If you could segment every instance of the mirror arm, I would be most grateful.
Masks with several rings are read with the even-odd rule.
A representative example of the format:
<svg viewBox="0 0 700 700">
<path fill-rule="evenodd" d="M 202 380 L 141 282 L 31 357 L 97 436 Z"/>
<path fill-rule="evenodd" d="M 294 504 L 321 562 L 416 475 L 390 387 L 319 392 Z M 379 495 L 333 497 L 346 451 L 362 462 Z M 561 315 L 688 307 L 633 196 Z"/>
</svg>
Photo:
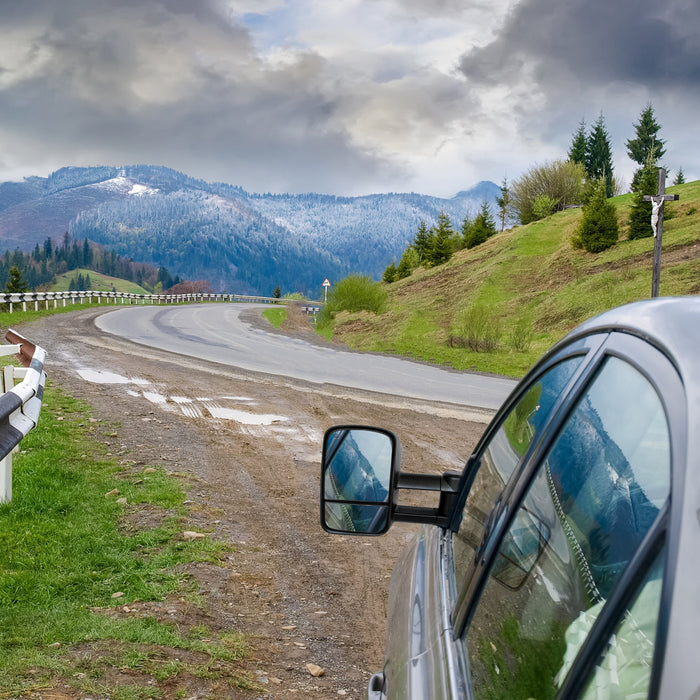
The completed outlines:
<svg viewBox="0 0 700 700">
<path fill-rule="evenodd" d="M 460 472 L 447 471 L 441 475 L 418 474 L 401 472 L 397 474 L 396 488 L 402 489 L 440 491 L 440 496 L 438 508 L 434 508 L 400 505 L 395 506 L 392 513 L 392 520 L 396 522 L 405 522 L 431 524 L 441 527 L 448 527 L 453 504 L 456 499 L 461 476 Z"/>
</svg>

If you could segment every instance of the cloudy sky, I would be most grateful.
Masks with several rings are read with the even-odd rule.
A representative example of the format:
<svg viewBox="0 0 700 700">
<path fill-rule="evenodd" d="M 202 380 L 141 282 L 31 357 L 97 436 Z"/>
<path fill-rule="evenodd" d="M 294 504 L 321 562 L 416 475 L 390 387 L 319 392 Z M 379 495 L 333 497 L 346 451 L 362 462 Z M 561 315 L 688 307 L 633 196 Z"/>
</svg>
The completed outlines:
<svg viewBox="0 0 700 700">
<path fill-rule="evenodd" d="M 633 169 L 624 147 L 644 106 L 651 101 L 668 147 L 664 163 L 672 172 L 682 166 L 687 180 L 700 178 L 700 12 L 694 0 L 285 0 L 0 0 L 0 181 L 47 174 L 64 165 L 115 165 L 144 163 L 168 166 L 203 179 L 229 182 L 254 192 L 322 192 L 342 195 L 404 190 L 449 197 L 481 180 L 515 179 L 530 166 L 565 156 L 580 120 L 592 124 L 602 111 L 613 147 L 617 177 L 629 182 Z"/>
</svg>

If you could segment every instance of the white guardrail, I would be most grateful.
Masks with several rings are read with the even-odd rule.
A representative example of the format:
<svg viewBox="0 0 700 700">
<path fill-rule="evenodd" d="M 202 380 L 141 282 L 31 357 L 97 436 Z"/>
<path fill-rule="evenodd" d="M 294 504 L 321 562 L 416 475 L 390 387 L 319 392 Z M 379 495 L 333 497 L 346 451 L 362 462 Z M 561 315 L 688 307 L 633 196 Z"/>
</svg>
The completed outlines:
<svg viewBox="0 0 700 700">
<path fill-rule="evenodd" d="M 51 304 L 56 309 L 60 303 L 64 307 L 69 303 L 101 303 L 104 299 L 106 303 L 139 304 L 167 304 L 213 302 L 238 302 L 275 303 L 286 304 L 288 300 L 272 297 L 245 295 L 205 293 L 197 293 L 170 295 L 142 295 L 133 293 L 96 291 L 69 291 L 67 292 L 44 292 L 0 293 L 0 303 L 9 304 L 9 309 L 12 313 L 14 305 L 21 304 L 23 310 L 27 311 L 27 304 L 33 304 L 35 310 L 40 310 L 40 305 L 44 303 L 47 310 Z"/>
<path fill-rule="evenodd" d="M 2 394 L 0 394 L 0 503 L 12 501 L 12 453 L 24 436 L 37 425 L 42 402 L 46 376 L 44 371 L 45 351 L 10 329 L 4 337 L 11 345 L 0 345 L 0 355 L 4 356 L 16 354 L 23 366 L 19 367 L 9 365 L 2 368 Z"/>
</svg>

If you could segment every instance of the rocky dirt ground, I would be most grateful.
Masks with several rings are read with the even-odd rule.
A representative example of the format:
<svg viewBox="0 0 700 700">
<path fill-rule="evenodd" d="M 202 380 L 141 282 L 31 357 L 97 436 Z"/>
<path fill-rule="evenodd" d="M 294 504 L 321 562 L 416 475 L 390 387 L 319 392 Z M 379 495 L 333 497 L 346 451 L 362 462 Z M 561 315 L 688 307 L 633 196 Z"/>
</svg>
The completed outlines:
<svg viewBox="0 0 700 700">
<path fill-rule="evenodd" d="M 436 472 L 461 467 L 490 416 L 477 411 L 253 373 L 140 347 L 101 333 L 92 322 L 101 309 L 47 317 L 18 330 L 46 349 L 49 381 L 92 405 L 94 417 L 112 426 L 103 440 L 134 469 L 160 465 L 186 477 L 192 529 L 233 544 L 234 550 L 221 565 L 194 564 L 187 568 L 204 593 L 205 606 L 195 606 L 180 598 L 154 603 L 142 603 L 110 609 L 113 615 L 154 615 L 186 629 L 203 624 L 217 632 L 238 630 L 246 635 L 251 649 L 243 667 L 262 690 L 242 692 L 215 680 L 192 679 L 164 682 L 115 668 L 109 683 L 156 685 L 164 698 L 307 698 L 365 698 L 368 677 L 382 666 L 389 575 L 404 543 L 415 533 L 415 527 L 397 523 L 384 538 L 358 538 L 327 535 L 319 525 L 320 445 L 325 428 L 338 423 L 367 423 L 394 429 L 402 442 L 405 470 Z M 282 331 L 318 342 L 305 319 L 294 313 Z M 67 688 L 34 695 L 49 700 L 86 697 Z M 131 510 L 130 526 L 149 525 L 150 512 Z M 308 663 L 322 668 L 324 675 L 312 676 Z M 251 323 L 266 323 L 256 311 Z"/>
</svg>

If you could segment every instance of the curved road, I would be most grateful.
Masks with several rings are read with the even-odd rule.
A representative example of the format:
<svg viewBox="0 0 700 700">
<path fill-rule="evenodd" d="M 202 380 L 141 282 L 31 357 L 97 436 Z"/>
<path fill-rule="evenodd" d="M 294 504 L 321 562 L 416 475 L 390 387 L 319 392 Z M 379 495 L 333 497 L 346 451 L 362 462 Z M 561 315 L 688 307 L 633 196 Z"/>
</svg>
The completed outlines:
<svg viewBox="0 0 700 700">
<path fill-rule="evenodd" d="M 488 409 L 497 409 L 516 384 L 514 380 L 447 370 L 390 356 L 345 351 L 316 345 L 291 337 L 254 328 L 240 319 L 241 312 L 254 307 L 267 308 L 263 305 L 219 303 L 169 307 L 135 306 L 120 309 L 97 317 L 96 324 L 103 331 L 144 345 L 248 370 L 290 377 L 320 384 L 327 383 L 388 394 Z"/>
</svg>

